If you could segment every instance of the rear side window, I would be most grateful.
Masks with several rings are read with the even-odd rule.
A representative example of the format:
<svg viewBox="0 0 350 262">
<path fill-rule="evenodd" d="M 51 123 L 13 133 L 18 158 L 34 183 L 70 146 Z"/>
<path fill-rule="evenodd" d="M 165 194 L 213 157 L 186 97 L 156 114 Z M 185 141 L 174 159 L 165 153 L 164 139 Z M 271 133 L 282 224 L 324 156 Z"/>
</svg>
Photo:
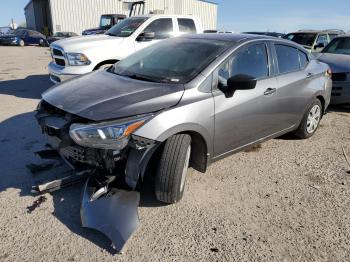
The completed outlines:
<svg viewBox="0 0 350 262">
<path fill-rule="evenodd" d="M 283 45 L 275 45 L 276 52 L 277 56 L 279 72 L 281 74 L 287 73 L 299 70 L 300 68 L 298 50 L 295 48 L 289 46 Z"/>
<path fill-rule="evenodd" d="M 300 65 L 301 69 L 304 69 L 307 65 L 309 61 L 308 56 L 303 52 L 299 50 L 298 50 Z"/>
<path fill-rule="evenodd" d="M 336 35 L 338 34 L 329 34 L 329 37 L 330 41 L 331 41 L 338 36 Z"/>
<path fill-rule="evenodd" d="M 191 19 L 179 18 L 178 21 L 179 27 L 179 31 L 185 33 L 196 33 L 196 27 L 194 21 Z"/>
<path fill-rule="evenodd" d="M 171 18 L 162 18 L 154 21 L 145 29 L 145 32 L 154 32 L 155 34 L 155 39 L 163 39 L 168 38 L 170 37 L 172 32 L 173 32 L 173 23 Z"/>
<path fill-rule="evenodd" d="M 248 47 L 244 48 L 235 55 L 232 62 L 231 71 L 230 77 L 238 74 L 243 74 L 255 77 L 258 79 L 267 77 L 269 73 L 268 66 L 268 60 L 266 48 L 265 44 L 255 44 L 257 45 L 252 45 Z"/>
</svg>

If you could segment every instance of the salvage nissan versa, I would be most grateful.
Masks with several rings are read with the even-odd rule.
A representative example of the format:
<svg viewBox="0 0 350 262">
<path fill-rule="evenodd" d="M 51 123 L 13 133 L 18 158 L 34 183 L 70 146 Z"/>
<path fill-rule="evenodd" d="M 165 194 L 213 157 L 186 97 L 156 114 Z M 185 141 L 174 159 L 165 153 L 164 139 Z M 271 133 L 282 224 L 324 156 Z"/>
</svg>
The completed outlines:
<svg viewBox="0 0 350 262">
<path fill-rule="evenodd" d="M 119 251 L 138 224 L 137 211 L 139 191 L 147 167 L 154 158 L 157 166 L 155 176 L 155 194 L 158 200 L 168 203 L 175 203 L 183 197 L 188 166 L 205 173 L 210 163 L 258 143 L 292 131 L 298 138 L 308 138 L 314 134 L 329 103 L 331 91 L 331 71 L 327 65 L 316 60 L 310 60 L 307 51 L 291 41 L 262 36 L 225 34 L 198 34 L 169 39 L 133 54 L 107 70 L 101 70 L 76 78 L 55 86 L 43 94 L 36 116 L 43 131 L 48 138 L 51 148 L 59 152 L 66 162 L 80 170 L 87 169 L 92 171 L 86 183 L 81 211 L 83 226 L 98 229 L 111 239 Z"/>
</svg>

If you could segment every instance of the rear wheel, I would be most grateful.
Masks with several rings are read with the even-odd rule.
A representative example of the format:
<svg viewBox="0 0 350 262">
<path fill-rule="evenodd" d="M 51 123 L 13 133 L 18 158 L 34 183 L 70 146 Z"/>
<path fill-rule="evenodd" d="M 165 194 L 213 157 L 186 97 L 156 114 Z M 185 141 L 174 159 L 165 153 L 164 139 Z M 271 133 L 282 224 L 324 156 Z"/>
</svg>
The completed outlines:
<svg viewBox="0 0 350 262">
<path fill-rule="evenodd" d="M 191 137 L 186 134 L 179 134 L 171 137 L 166 141 L 157 170 L 155 185 L 155 190 L 156 196 L 158 200 L 167 203 L 174 203 L 179 201 L 183 196 L 185 185 L 187 171 L 188 169 L 191 152 Z"/>
<path fill-rule="evenodd" d="M 22 48 L 25 44 L 24 40 L 22 39 L 20 39 L 19 44 Z"/>
<path fill-rule="evenodd" d="M 311 104 L 306 112 L 300 125 L 296 131 L 295 134 L 298 138 L 305 139 L 311 137 L 316 131 L 319 126 L 320 121 L 322 117 L 322 105 L 319 99 L 315 99 L 315 101 Z"/>
</svg>

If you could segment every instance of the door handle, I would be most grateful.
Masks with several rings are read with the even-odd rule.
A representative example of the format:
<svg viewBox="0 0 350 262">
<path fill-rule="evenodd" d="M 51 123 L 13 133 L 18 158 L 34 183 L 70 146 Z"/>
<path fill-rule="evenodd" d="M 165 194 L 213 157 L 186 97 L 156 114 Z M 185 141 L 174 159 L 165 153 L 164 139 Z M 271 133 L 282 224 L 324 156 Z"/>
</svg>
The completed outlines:
<svg viewBox="0 0 350 262">
<path fill-rule="evenodd" d="M 315 75 L 311 73 L 307 73 L 307 74 L 306 78 L 310 78 L 314 76 Z"/>
<path fill-rule="evenodd" d="M 271 95 L 275 93 L 276 92 L 276 88 L 267 88 L 264 93 L 264 95 Z"/>
</svg>

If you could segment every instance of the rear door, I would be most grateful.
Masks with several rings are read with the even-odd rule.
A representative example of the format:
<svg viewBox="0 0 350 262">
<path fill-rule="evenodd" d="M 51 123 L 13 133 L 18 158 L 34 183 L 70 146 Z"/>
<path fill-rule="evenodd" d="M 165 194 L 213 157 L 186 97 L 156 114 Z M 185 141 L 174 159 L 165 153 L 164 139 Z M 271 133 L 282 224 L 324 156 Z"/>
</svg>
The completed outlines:
<svg viewBox="0 0 350 262">
<path fill-rule="evenodd" d="M 256 141 L 264 137 L 268 134 L 273 133 L 276 128 L 276 121 L 274 118 L 274 94 L 276 90 L 276 80 L 271 72 L 272 62 L 266 43 L 262 42 L 257 42 L 242 47 L 216 69 L 214 73 L 213 93 L 215 105 L 215 128 L 214 145 L 215 157 L 220 157 L 230 152 L 243 146 Z M 231 77 L 238 74 L 246 74 L 257 78 L 257 84 L 254 90 L 236 90 L 230 98 L 221 91 L 227 86 L 227 80 Z"/>
<path fill-rule="evenodd" d="M 276 114 L 285 127 L 291 127 L 297 124 L 304 112 L 310 96 L 308 93 L 308 87 L 314 76 L 313 76 L 309 67 L 309 58 L 306 53 L 293 46 L 283 43 L 275 43 L 274 46 L 277 70 L 278 74 L 277 77 L 278 89 L 276 93 L 276 98 L 279 110 Z"/>
<path fill-rule="evenodd" d="M 136 51 L 140 50 L 146 47 L 156 43 L 162 40 L 172 37 L 174 34 L 174 23 L 172 18 L 160 18 L 151 22 L 143 31 L 137 38 L 135 41 L 135 47 Z M 154 32 L 155 36 L 156 37 L 152 40 L 147 40 L 142 37 L 142 34 L 146 32 Z"/>
</svg>

